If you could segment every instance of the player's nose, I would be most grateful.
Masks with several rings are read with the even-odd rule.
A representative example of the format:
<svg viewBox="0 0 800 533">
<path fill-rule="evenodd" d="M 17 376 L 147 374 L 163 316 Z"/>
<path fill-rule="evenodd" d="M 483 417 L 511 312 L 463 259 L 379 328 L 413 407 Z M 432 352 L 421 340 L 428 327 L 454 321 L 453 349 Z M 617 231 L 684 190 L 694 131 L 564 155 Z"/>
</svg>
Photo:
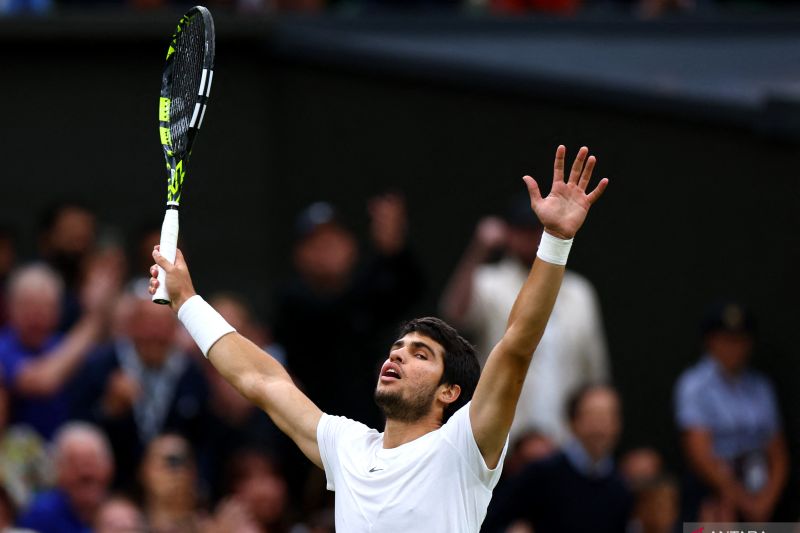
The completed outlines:
<svg viewBox="0 0 800 533">
<path fill-rule="evenodd" d="M 403 352 L 402 354 L 403 349 L 401 348 L 396 348 L 390 352 L 390 358 L 389 356 L 390 361 L 395 362 L 402 362 L 403 360 Z"/>
</svg>

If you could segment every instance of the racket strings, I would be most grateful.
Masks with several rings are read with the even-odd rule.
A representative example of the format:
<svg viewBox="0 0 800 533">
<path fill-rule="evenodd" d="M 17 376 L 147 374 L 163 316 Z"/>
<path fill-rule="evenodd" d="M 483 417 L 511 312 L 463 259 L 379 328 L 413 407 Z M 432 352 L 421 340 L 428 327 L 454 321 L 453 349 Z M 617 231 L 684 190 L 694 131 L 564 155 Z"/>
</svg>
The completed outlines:
<svg viewBox="0 0 800 533">
<path fill-rule="evenodd" d="M 199 90 L 205 50 L 205 34 L 202 16 L 193 16 L 176 38 L 174 62 L 172 68 L 172 82 L 170 94 L 171 101 L 170 112 L 170 131 L 173 151 L 177 154 L 182 154 L 186 152 L 189 144 L 188 134 L 196 104 L 199 100 Z"/>
</svg>

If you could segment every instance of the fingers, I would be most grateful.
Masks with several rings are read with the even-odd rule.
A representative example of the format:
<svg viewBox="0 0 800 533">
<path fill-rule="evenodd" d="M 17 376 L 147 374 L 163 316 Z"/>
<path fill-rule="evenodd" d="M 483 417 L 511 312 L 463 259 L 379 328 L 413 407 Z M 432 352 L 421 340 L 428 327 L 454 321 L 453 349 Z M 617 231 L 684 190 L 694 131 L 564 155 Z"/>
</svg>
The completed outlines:
<svg viewBox="0 0 800 533">
<path fill-rule="evenodd" d="M 593 204 L 600 198 L 607 187 L 609 181 L 607 178 L 603 178 L 598 184 L 592 192 L 587 195 L 588 201 L 589 199 L 590 204 Z"/>
<path fill-rule="evenodd" d="M 531 201 L 532 207 L 542 201 L 542 197 L 537 183 L 531 176 L 524 176 L 523 180 L 527 186 Z M 563 163 L 563 157 L 562 160 Z"/>
<path fill-rule="evenodd" d="M 589 151 L 587 147 L 583 145 L 579 150 L 572 167 L 569 177 L 568 182 L 574 184 L 578 184 L 579 180 L 582 176 L 582 172 L 584 169 L 584 165 Z"/>
<path fill-rule="evenodd" d="M 155 245 L 152 255 L 156 263 L 157 264 L 150 267 L 150 273 L 151 277 L 149 282 L 148 291 L 151 295 L 154 295 L 160 284 L 158 279 L 158 268 L 159 266 L 167 272 L 174 268 L 174 265 L 167 259 L 160 254 L 160 245 Z"/>
<path fill-rule="evenodd" d="M 160 250 L 158 246 L 156 246 L 153 251 L 152 255 L 157 265 L 164 269 L 165 271 L 169 272 L 174 265 L 168 259 L 161 255 Z"/>
<path fill-rule="evenodd" d="M 590 155 L 587 161 L 580 176 L 580 179 L 577 183 L 578 189 L 584 192 L 590 181 L 594 167 L 596 163 L 596 158 Z"/>
<path fill-rule="evenodd" d="M 564 161 L 565 157 L 566 149 L 564 145 L 559 145 L 557 149 L 556 154 L 554 165 L 553 183 L 559 182 L 563 182 L 564 178 Z"/>
<path fill-rule="evenodd" d="M 160 285 L 158 280 L 157 277 L 153 276 L 154 277 L 151 277 L 149 282 L 148 291 L 150 295 L 154 295 L 159 286 Z"/>
<path fill-rule="evenodd" d="M 180 249 L 175 249 L 175 259 L 174 263 L 169 261 L 166 257 L 162 255 L 159 248 L 155 247 L 153 251 L 153 257 L 156 263 L 150 269 L 151 278 L 149 284 L 149 292 L 154 295 L 156 290 L 163 286 L 170 289 L 171 306 L 173 310 L 177 311 L 186 299 L 194 295 L 195 293 L 184 257 Z M 159 273 L 163 274 L 159 282 Z"/>
<path fill-rule="evenodd" d="M 149 283 L 148 290 L 151 295 L 154 295 L 159 285 L 158 278 L 157 280 L 158 274 L 158 269 L 157 265 L 152 265 L 149 270 L 151 278 L 150 277 Z"/>
</svg>

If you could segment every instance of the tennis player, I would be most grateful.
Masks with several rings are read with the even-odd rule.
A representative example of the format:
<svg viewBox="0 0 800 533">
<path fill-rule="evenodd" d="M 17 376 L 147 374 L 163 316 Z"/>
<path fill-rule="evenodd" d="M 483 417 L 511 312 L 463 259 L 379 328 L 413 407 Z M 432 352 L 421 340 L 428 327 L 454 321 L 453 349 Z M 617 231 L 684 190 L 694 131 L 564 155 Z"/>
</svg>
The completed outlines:
<svg viewBox="0 0 800 533">
<path fill-rule="evenodd" d="M 519 293 L 509 317 L 507 331 L 488 357 L 482 375 L 473 348 L 446 323 L 429 317 L 410 321 L 401 331 L 380 371 L 375 398 L 387 417 L 383 433 L 355 421 L 323 413 L 294 384 L 282 366 L 237 332 L 194 291 L 186 264 L 179 250 L 174 265 L 154 250 L 154 260 L 164 271 L 172 308 L 212 364 L 243 395 L 266 412 L 315 465 L 325 470 L 328 489 L 335 491 L 335 530 L 348 533 L 407 533 L 478 532 L 500 473 L 515 409 L 526 372 L 556 300 L 573 237 L 584 222 L 591 205 L 600 197 L 609 182 L 603 178 L 592 192 L 586 192 L 596 160 L 584 146 L 579 151 L 568 178 L 564 180 L 565 147 L 557 147 L 552 190 L 544 199 L 531 176 L 524 176 L 533 209 L 545 228 L 531 274 Z M 150 292 L 158 288 L 156 265 L 151 268 Z M 323 352 L 317 358 L 320 373 L 326 372 L 327 358 Z"/>
</svg>

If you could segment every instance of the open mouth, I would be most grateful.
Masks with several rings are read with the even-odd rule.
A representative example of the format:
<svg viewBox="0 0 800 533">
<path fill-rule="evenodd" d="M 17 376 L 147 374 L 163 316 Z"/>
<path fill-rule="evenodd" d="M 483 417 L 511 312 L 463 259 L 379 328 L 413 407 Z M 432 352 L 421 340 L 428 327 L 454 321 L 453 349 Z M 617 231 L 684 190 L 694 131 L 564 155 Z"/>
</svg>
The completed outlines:
<svg viewBox="0 0 800 533">
<path fill-rule="evenodd" d="M 381 373 L 381 381 L 389 381 L 402 379 L 399 370 L 394 363 L 387 363 L 384 367 Z"/>
</svg>

